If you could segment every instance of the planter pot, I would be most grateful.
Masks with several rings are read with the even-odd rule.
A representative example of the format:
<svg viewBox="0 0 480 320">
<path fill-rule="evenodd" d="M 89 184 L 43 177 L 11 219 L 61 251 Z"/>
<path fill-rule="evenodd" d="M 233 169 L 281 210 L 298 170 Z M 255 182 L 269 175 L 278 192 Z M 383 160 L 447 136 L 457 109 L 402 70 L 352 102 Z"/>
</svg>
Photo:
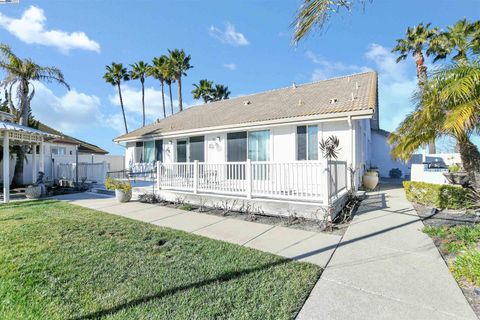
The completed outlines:
<svg viewBox="0 0 480 320">
<path fill-rule="evenodd" d="M 447 173 L 443 173 L 444 177 L 445 176 L 449 183 L 457 185 L 467 186 L 469 183 L 469 178 L 468 173 L 464 172 L 449 172 Z"/>
<path fill-rule="evenodd" d="M 37 199 L 41 197 L 42 193 L 42 188 L 39 186 L 28 186 L 25 191 L 25 195 L 27 199 Z"/>
<path fill-rule="evenodd" d="M 115 196 L 118 202 L 125 203 L 123 202 L 128 202 L 131 200 L 132 196 L 132 191 L 130 190 L 129 192 L 125 192 L 122 190 L 116 189 L 115 192 Z"/>
<path fill-rule="evenodd" d="M 364 175 L 369 176 L 374 176 L 378 177 L 379 175 L 378 171 L 372 170 L 367 171 Z"/>
<path fill-rule="evenodd" d="M 379 180 L 378 173 L 376 174 L 368 174 L 368 172 L 362 177 L 362 181 L 365 188 L 372 190 L 376 188 L 378 184 Z"/>
</svg>

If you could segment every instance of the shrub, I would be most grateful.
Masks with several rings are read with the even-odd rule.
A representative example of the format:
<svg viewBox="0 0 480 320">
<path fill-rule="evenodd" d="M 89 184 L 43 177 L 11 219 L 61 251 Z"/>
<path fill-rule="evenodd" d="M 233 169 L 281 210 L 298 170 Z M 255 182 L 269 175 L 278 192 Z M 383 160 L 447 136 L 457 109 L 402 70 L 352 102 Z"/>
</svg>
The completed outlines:
<svg viewBox="0 0 480 320">
<path fill-rule="evenodd" d="M 452 165 L 448 166 L 448 169 L 450 173 L 454 173 L 459 172 L 461 171 L 461 167 L 457 164 Z"/>
<path fill-rule="evenodd" d="M 464 280 L 477 286 L 480 286 L 480 251 L 473 249 L 467 251 L 463 254 L 461 254 L 451 263 L 450 268 L 456 280 L 460 281 Z"/>
<path fill-rule="evenodd" d="M 121 190 L 125 192 L 126 193 L 130 192 L 132 188 L 130 182 L 125 182 L 118 180 L 116 180 L 110 177 L 105 180 L 104 184 L 107 190 Z"/>
<path fill-rule="evenodd" d="M 187 203 L 185 203 L 181 204 L 178 208 L 178 209 L 183 210 L 189 211 L 193 210 L 193 208 L 191 204 Z"/>
<path fill-rule="evenodd" d="M 151 193 L 145 193 L 139 196 L 139 202 L 146 203 L 154 204 L 155 203 L 161 203 L 162 201 L 161 197 L 155 194 Z"/>
<path fill-rule="evenodd" d="M 402 171 L 398 168 L 392 168 L 389 172 L 390 179 L 391 178 L 397 178 L 395 179 L 401 178 L 402 174 Z"/>
<path fill-rule="evenodd" d="M 407 198 L 411 202 L 443 209 L 459 209 L 467 207 L 467 197 L 468 191 L 460 186 L 435 184 L 413 181 L 404 181 L 403 183 Z"/>
</svg>

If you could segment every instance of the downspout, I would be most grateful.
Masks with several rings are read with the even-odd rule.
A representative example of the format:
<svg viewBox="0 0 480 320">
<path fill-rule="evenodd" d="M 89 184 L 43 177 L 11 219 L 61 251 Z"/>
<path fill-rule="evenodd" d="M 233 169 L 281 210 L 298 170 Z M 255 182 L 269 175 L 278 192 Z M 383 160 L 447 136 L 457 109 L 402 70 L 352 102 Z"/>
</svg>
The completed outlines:
<svg viewBox="0 0 480 320">
<path fill-rule="evenodd" d="M 356 169 L 354 165 L 355 160 L 354 158 L 355 152 L 354 135 L 354 131 L 352 117 L 349 115 L 347 119 L 348 124 L 350 131 L 350 142 L 351 146 L 350 151 L 351 149 L 350 161 L 350 165 L 352 170 L 354 170 Z M 350 186 L 353 191 L 356 181 L 355 173 L 354 175 L 351 184 L 353 183 L 354 184 Z"/>
</svg>

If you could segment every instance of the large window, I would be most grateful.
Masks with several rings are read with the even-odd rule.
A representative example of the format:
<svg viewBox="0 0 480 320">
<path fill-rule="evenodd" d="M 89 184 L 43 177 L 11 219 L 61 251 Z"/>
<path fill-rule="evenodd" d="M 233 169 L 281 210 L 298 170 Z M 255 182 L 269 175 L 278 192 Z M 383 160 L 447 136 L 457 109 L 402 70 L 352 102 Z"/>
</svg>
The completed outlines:
<svg viewBox="0 0 480 320">
<path fill-rule="evenodd" d="M 176 149 L 177 157 L 176 161 L 179 162 L 187 162 L 187 140 L 177 140 L 177 144 Z"/>
<path fill-rule="evenodd" d="M 297 160 L 318 160 L 318 126 L 301 126 L 297 127 Z"/>
<path fill-rule="evenodd" d="M 199 136 L 195 137 L 191 137 L 188 139 L 181 139 L 177 140 L 176 154 L 177 156 L 177 162 L 188 162 L 186 161 L 192 162 L 196 160 L 201 162 L 205 161 L 204 138 L 204 136 Z"/>
<path fill-rule="evenodd" d="M 269 149 L 270 133 L 267 129 L 262 131 L 256 131 L 248 133 L 248 158 L 253 161 L 269 161 Z"/>
<path fill-rule="evenodd" d="M 155 141 L 146 141 L 144 142 L 143 151 L 143 161 L 146 163 L 153 163 L 155 160 Z"/>
<path fill-rule="evenodd" d="M 238 132 L 234 133 L 227 133 L 227 162 L 242 162 L 246 161 L 247 157 L 247 132 Z"/>
<path fill-rule="evenodd" d="M 163 140 L 155 140 L 155 160 L 158 161 L 163 162 Z"/>
<path fill-rule="evenodd" d="M 51 154 L 54 155 L 65 155 L 66 153 L 66 148 L 64 147 L 51 147 Z"/>
</svg>

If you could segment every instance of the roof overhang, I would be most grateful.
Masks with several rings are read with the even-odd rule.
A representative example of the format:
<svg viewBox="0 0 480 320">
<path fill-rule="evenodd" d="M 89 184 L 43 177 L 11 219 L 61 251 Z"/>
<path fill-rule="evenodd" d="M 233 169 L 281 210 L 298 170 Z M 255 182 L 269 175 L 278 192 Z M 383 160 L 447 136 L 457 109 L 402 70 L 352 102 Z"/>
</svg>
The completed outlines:
<svg viewBox="0 0 480 320">
<path fill-rule="evenodd" d="M 285 118 L 263 121 L 245 123 L 203 128 L 199 128 L 187 130 L 175 131 L 140 136 L 123 139 L 117 138 L 113 140 L 115 143 L 141 141 L 158 138 L 170 138 L 193 135 L 201 133 L 203 134 L 216 133 L 235 130 L 252 130 L 260 128 L 266 128 L 287 125 L 300 125 L 313 122 L 328 122 L 352 119 L 352 120 L 372 118 L 375 109 L 367 109 L 365 110 L 353 111 L 338 113 L 333 113 L 312 115 L 292 118 Z"/>
</svg>

